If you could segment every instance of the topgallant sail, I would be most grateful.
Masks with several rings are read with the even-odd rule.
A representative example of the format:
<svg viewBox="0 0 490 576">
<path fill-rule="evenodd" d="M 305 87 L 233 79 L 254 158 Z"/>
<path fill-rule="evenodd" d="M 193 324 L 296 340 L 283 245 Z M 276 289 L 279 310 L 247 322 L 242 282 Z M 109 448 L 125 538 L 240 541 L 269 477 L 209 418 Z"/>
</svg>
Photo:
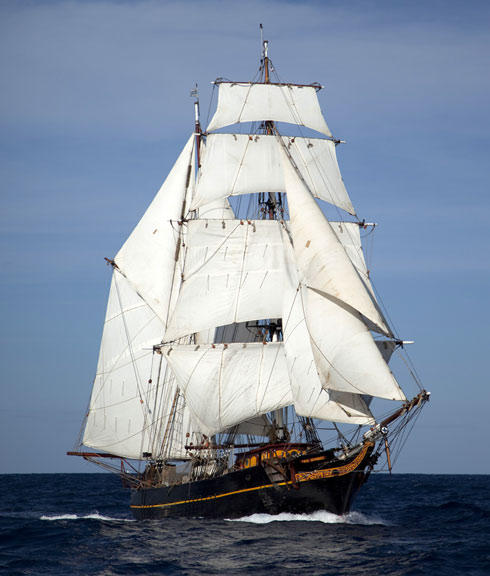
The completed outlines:
<svg viewBox="0 0 490 576">
<path fill-rule="evenodd" d="M 112 278 L 96 375 L 88 409 L 75 453 L 119 473 L 131 490 L 131 509 L 137 519 L 171 516 L 236 517 L 257 513 L 328 511 L 339 514 L 348 512 L 358 491 L 382 454 L 391 470 L 391 457 L 409 422 L 430 396 L 419 384 L 418 393 L 409 401 L 387 364 L 393 352 L 404 347 L 381 311 L 363 255 L 361 235 L 369 226 L 357 216 L 342 179 L 336 157 L 337 144 L 320 110 L 317 93 L 322 86 L 273 83 L 267 42 L 264 42 L 258 82 L 215 81 L 219 94 L 217 109 L 205 132 L 201 129 L 197 96 L 194 131 L 150 206 L 112 261 Z M 394 406 L 382 415 L 374 415 L 375 398 Z M 333 206 L 341 218 L 336 222 L 326 216 L 328 206 Z M 333 432 L 333 440 L 320 438 L 321 427 Z"/>
</svg>

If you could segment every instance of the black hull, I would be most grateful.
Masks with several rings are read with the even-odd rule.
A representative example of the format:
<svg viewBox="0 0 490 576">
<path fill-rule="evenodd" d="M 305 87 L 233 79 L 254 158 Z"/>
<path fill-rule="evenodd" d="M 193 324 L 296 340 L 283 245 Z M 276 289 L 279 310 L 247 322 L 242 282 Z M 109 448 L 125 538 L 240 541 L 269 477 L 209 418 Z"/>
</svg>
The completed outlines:
<svg viewBox="0 0 490 576">
<path fill-rule="evenodd" d="M 236 518 L 258 513 L 277 514 L 285 512 L 299 514 L 323 510 L 340 515 L 348 512 L 360 488 L 369 475 L 364 471 L 371 460 L 372 444 L 364 446 L 358 454 L 344 461 L 335 460 L 319 465 L 318 461 L 326 453 L 314 454 L 315 458 L 302 457 L 294 459 L 282 467 L 286 474 L 279 474 L 266 465 L 261 464 L 253 467 L 230 472 L 219 477 L 162 487 L 141 487 L 131 493 L 131 510 L 136 519 L 154 519 L 172 517 Z"/>
</svg>

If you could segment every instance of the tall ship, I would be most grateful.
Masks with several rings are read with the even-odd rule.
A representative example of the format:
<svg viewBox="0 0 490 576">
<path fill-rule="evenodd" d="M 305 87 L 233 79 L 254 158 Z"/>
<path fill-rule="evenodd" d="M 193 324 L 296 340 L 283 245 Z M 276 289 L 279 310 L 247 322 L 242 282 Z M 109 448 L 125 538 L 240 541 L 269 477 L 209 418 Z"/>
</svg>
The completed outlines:
<svg viewBox="0 0 490 576">
<path fill-rule="evenodd" d="M 252 83 L 216 79 L 217 109 L 204 131 L 201 127 L 197 89 L 195 95 L 194 130 L 156 196 L 117 254 L 106 259 L 113 271 L 95 380 L 80 436 L 72 453 L 118 473 L 131 492 L 130 507 L 137 520 L 170 517 L 238 518 L 256 513 L 307 513 L 322 510 L 341 515 L 349 511 L 358 492 L 376 465 L 389 469 L 428 396 L 407 359 L 413 392 L 407 396 L 388 365 L 393 353 L 405 353 L 405 342 L 395 335 L 375 293 L 363 250 L 363 237 L 372 234 L 374 227 L 357 215 L 341 177 L 335 151 L 342 141 L 334 138 L 322 114 L 318 100 L 319 84 L 293 84 L 280 81 L 268 55 L 268 42 L 263 42 L 259 72 Z"/>
</svg>

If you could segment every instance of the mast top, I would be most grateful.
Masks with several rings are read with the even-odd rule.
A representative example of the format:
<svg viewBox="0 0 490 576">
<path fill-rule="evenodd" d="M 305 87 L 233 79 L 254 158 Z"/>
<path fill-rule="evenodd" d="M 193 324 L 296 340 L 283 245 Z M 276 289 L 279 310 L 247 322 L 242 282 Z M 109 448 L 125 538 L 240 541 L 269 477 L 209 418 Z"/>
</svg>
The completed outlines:
<svg viewBox="0 0 490 576">
<path fill-rule="evenodd" d="M 262 61 L 264 68 L 264 81 L 266 84 L 270 84 L 269 62 L 268 53 L 268 41 L 263 39 L 263 27 L 260 23 L 260 30 L 262 50 Z"/>
<path fill-rule="evenodd" d="M 196 82 L 195 87 L 195 88 L 190 91 L 190 97 L 194 97 L 195 121 L 195 131 L 196 135 L 201 133 L 200 121 L 199 100 L 198 85 Z"/>
</svg>

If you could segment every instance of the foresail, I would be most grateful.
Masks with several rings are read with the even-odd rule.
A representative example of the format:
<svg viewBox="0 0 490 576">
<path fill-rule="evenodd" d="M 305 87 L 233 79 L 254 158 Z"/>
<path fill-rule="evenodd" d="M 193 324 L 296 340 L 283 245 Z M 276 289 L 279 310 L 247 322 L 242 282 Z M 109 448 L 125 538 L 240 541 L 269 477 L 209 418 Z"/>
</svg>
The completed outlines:
<svg viewBox="0 0 490 576">
<path fill-rule="evenodd" d="M 281 313 L 283 258 L 282 238 L 280 232 L 281 223 L 277 221 L 217 220 L 193 220 L 188 222 L 186 257 L 181 290 L 165 336 L 166 343 L 175 340 L 183 336 L 211 328 L 252 320 L 280 317 Z"/>
<path fill-rule="evenodd" d="M 218 107 L 207 129 L 208 133 L 223 127 L 243 122 L 270 121 L 283 122 L 305 126 L 331 137 L 331 133 L 322 115 L 317 96 L 317 89 L 313 86 L 304 86 L 271 84 L 235 83 L 219 82 L 219 90 Z"/>
<path fill-rule="evenodd" d="M 280 146 L 275 135 L 209 134 L 202 148 L 201 157 L 201 168 L 192 207 L 194 209 L 204 206 L 218 198 L 243 194 L 262 192 L 285 192 L 284 174 L 281 164 Z M 344 185 L 337 162 L 335 143 L 330 140 L 314 138 L 290 137 L 283 137 L 282 140 L 306 183 L 313 195 L 350 213 L 356 214 Z"/>
<path fill-rule="evenodd" d="M 312 196 L 298 176 L 283 150 L 283 162 L 290 215 L 290 224 L 294 247 L 296 263 L 310 289 L 315 290 L 324 297 L 352 309 L 354 315 L 360 313 L 372 324 L 371 328 L 391 338 L 392 334 L 371 293 L 367 288 L 331 226 Z"/>
<path fill-rule="evenodd" d="M 162 351 L 173 371 L 191 409 L 205 434 L 212 435 L 260 415 L 292 404 L 292 399 L 288 373 L 283 350 L 281 343 L 253 344 L 203 345 L 175 345 L 162 347 Z"/>
<path fill-rule="evenodd" d="M 151 204 L 134 230 L 116 256 L 114 260 L 119 269 L 160 319 L 166 327 L 168 319 L 169 307 L 176 263 L 176 250 L 181 231 L 181 221 L 186 212 L 185 201 L 190 187 L 194 187 L 194 136 L 191 136 L 170 173 Z"/>
</svg>

